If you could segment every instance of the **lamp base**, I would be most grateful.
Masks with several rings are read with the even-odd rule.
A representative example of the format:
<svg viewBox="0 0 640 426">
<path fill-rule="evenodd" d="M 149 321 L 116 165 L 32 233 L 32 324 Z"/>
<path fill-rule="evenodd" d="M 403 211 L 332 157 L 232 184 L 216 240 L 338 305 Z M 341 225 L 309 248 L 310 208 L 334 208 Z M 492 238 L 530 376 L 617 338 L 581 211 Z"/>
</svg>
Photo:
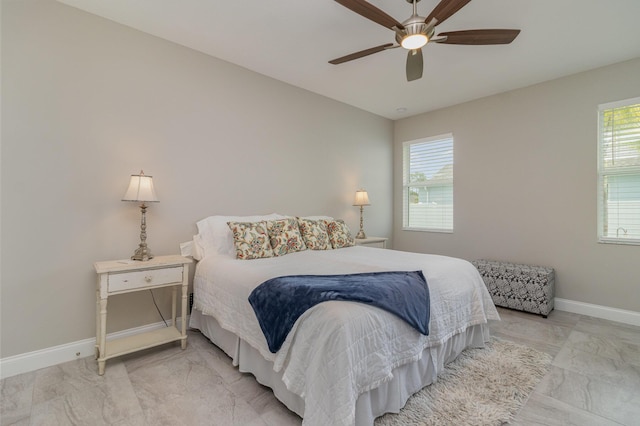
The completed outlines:
<svg viewBox="0 0 640 426">
<path fill-rule="evenodd" d="M 147 206 L 143 202 L 140 207 L 141 209 L 141 225 L 140 242 L 139 246 L 134 253 L 131 259 L 137 261 L 147 261 L 153 258 L 153 256 L 147 246 L 146 241 L 146 210 Z"/>
<path fill-rule="evenodd" d="M 147 261 L 153 258 L 154 257 L 146 245 L 143 248 L 142 245 L 134 252 L 134 255 L 130 257 L 132 260 L 141 261 Z"/>
<path fill-rule="evenodd" d="M 151 249 L 150 251 L 148 247 L 138 247 L 138 248 L 133 254 L 133 256 L 131 256 L 131 260 L 138 260 L 142 262 L 153 259 L 153 255 L 151 253 Z"/>
<path fill-rule="evenodd" d="M 357 239 L 366 239 L 366 236 L 363 229 L 363 205 L 360 205 L 360 227 L 359 231 L 355 237 Z"/>
</svg>

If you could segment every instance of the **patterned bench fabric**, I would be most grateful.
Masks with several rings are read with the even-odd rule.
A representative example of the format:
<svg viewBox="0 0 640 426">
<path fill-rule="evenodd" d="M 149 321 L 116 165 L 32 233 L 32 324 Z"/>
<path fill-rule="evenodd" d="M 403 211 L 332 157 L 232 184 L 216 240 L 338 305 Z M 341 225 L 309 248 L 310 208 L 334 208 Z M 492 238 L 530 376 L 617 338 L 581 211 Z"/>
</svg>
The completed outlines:
<svg viewBox="0 0 640 426">
<path fill-rule="evenodd" d="M 478 269 L 492 298 L 495 305 L 533 313 L 540 314 L 546 317 L 554 307 L 555 283 L 554 269 L 546 267 L 511 263 L 489 260 L 476 260 L 471 263 Z"/>
</svg>

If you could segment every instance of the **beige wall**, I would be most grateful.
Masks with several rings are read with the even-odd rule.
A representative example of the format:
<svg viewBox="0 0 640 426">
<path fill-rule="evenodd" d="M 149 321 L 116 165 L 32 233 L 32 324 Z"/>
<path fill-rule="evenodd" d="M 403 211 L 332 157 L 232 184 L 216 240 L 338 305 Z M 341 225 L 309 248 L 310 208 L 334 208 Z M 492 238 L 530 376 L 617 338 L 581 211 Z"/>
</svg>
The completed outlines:
<svg viewBox="0 0 640 426">
<path fill-rule="evenodd" d="M 50 0 L 2 0 L 2 109 L 1 196 L 2 208 L 1 331 L 1 358 L 95 336 L 94 261 L 129 257 L 139 242 L 140 209 L 134 204 L 121 202 L 130 175 L 142 169 L 153 176 L 161 202 L 148 208 L 148 243 L 155 254 L 177 253 L 179 243 L 192 238 L 197 220 L 212 214 L 249 214 L 277 212 L 291 214 L 326 214 L 344 218 L 353 229 L 358 226 L 358 209 L 351 206 L 357 187 L 367 188 L 373 205 L 365 210 L 365 228 L 370 235 L 392 236 L 392 122 L 177 45 L 85 13 Z M 110 298 L 108 332 L 160 321 L 148 293 Z M 169 314 L 167 295 L 159 293 L 165 316 Z"/>
<path fill-rule="evenodd" d="M 548 82 L 409 118 L 395 122 L 394 173 L 394 249 L 444 254 L 470 259 L 485 258 L 552 266 L 557 272 L 557 297 L 571 300 L 640 312 L 640 247 L 596 243 L 596 184 L 597 104 L 640 96 L 640 58 L 630 61 Z M 402 231 L 402 142 L 452 132 L 455 140 L 454 234 L 447 234 Z"/>
</svg>

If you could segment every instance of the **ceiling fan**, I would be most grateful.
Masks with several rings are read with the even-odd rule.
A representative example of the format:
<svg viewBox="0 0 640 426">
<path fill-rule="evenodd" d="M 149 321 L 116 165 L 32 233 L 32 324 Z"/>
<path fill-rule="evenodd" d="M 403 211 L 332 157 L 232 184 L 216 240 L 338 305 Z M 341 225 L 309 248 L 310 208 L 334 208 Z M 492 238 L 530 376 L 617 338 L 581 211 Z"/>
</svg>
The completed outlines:
<svg viewBox="0 0 640 426">
<path fill-rule="evenodd" d="M 329 63 L 336 65 L 386 50 L 401 47 L 408 50 L 406 65 L 406 71 L 407 81 L 413 81 L 421 78 L 423 73 L 423 62 L 422 47 L 431 42 L 446 44 L 479 45 L 510 44 L 516 37 L 521 30 L 507 29 L 483 29 L 443 32 L 434 37 L 436 27 L 454 14 L 472 0 L 442 0 L 426 18 L 417 14 L 417 3 L 421 0 L 405 0 L 413 5 L 413 14 L 408 19 L 401 23 L 381 10 L 364 0 L 334 0 L 356 13 L 395 32 L 395 39 L 398 44 L 389 43 L 360 51 L 329 61 Z"/>
</svg>

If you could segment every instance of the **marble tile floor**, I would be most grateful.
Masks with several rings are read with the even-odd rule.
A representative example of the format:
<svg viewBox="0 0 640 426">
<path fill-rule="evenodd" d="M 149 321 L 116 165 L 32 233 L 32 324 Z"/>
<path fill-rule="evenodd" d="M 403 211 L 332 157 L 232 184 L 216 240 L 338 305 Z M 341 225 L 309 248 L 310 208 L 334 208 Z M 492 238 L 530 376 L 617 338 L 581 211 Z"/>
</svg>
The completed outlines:
<svg viewBox="0 0 640 426">
<path fill-rule="evenodd" d="M 169 344 L 108 361 L 105 376 L 98 376 L 96 361 L 88 357 L 1 380 L 0 425 L 117 425 L 121 426 L 156 425 L 198 425 L 299 426 L 302 420 L 277 401 L 269 389 L 258 384 L 251 375 L 238 372 L 227 356 L 196 331 L 190 331 L 188 348 L 183 352 L 178 345 Z M 512 425 L 598 425 L 640 425 L 640 328 L 604 320 L 554 310 L 547 318 L 500 308 L 502 321 L 491 323 L 493 335 L 550 353 L 554 358 L 551 369 L 534 391 Z"/>
</svg>

